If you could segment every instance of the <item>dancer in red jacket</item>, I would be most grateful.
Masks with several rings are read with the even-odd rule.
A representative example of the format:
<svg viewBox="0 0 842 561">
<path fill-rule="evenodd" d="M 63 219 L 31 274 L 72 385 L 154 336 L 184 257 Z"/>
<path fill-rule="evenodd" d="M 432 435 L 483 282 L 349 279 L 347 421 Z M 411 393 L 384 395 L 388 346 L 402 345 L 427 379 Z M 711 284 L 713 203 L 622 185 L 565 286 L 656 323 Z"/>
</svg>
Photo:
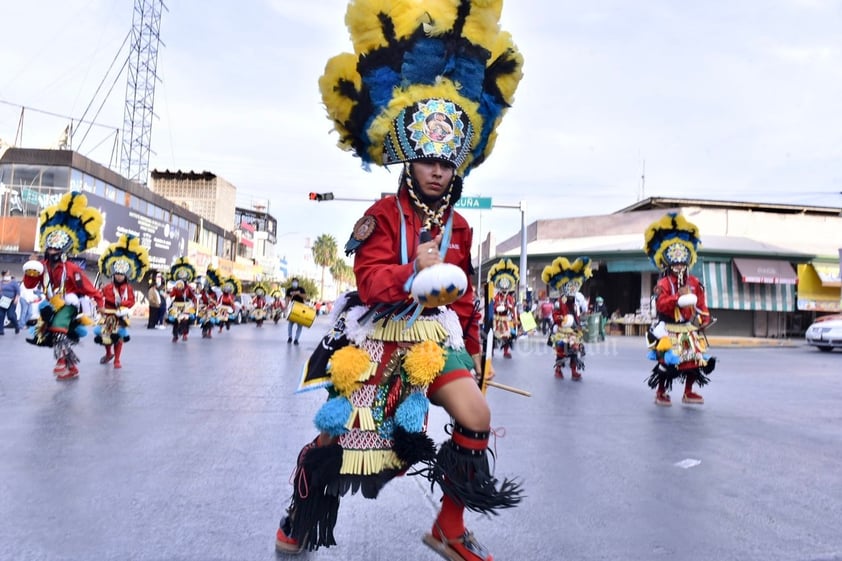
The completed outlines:
<svg viewBox="0 0 842 561">
<path fill-rule="evenodd" d="M 581 257 L 570 263 L 565 257 L 559 257 L 543 270 L 542 275 L 544 282 L 558 290 L 560 294 L 553 312 L 553 329 L 547 343 L 555 349 L 556 355 L 554 367 L 555 377 L 563 379 L 563 368 L 569 360 L 572 381 L 581 381 L 584 367 L 585 348 L 579 306 L 577 299 L 582 285 L 592 274 L 589 257 Z"/>
<path fill-rule="evenodd" d="M 472 234 L 466 220 L 453 208 L 461 195 L 463 178 L 488 157 L 494 144 L 495 128 L 510 105 L 521 74 L 522 59 L 508 34 L 499 29 L 500 2 L 465 0 L 458 2 L 350 2 L 346 15 L 356 52 L 331 58 L 319 83 L 327 111 L 340 135 L 340 145 L 360 157 L 365 164 L 401 165 L 397 194 L 380 199 L 357 221 L 344 251 L 353 254 L 357 293 L 334 306 L 335 323 L 308 363 L 305 380 L 321 375 L 329 389 L 329 399 L 315 416 L 319 434 L 298 456 L 292 501 L 276 535 L 276 549 L 287 553 L 335 545 L 334 532 L 341 496 L 352 491 L 373 499 L 388 481 L 407 470 L 423 473 L 443 490 L 442 506 L 423 543 L 450 561 L 490 561 L 492 556 L 465 527 L 464 509 L 491 514 L 519 504 L 520 485 L 510 480 L 499 481 L 490 470 L 488 449 L 492 413 L 472 373 L 482 371 L 477 313 L 470 281 Z M 425 432 L 429 404 L 441 406 L 452 419 L 451 437 L 437 448 Z"/>
<path fill-rule="evenodd" d="M 105 346 L 106 354 L 99 360 L 104 365 L 113 359 L 113 366 L 116 370 L 122 367 L 121 361 L 123 345 L 131 339 L 128 331 L 131 309 L 135 303 L 134 291 L 130 283 L 142 278 L 149 264 L 147 250 L 140 245 L 139 239 L 131 235 L 123 234 L 118 241 L 108 247 L 99 259 L 99 267 L 101 275 L 112 278 L 112 282 L 102 288 L 104 304 L 100 312 L 100 324 L 94 330 L 96 343 Z"/>
<path fill-rule="evenodd" d="M 53 348 L 56 364 L 52 372 L 60 380 L 72 379 L 79 375 L 78 365 L 79 360 L 72 347 L 87 334 L 86 326 L 94 324 L 92 320 L 83 313 L 81 299 L 87 297 L 94 301 L 97 308 L 101 308 L 103 303 L 101 291 L 97 290 L 79 266 L 68 260 L 68 253 L 78 254 L 98 244 L 102 225 L 102 217 L 98 210 L 88 206 L 85 195 L 74 191 L 64 195 L 57 204 L 44 210 L 40 217 L 40 244 L 45 253 L 41 272 L 33 269 L 25 271 L 24 286 L 33 289 L 40 285 L 46 298 L 40 307 L 39 319 L 28 342 Z"/>
<path fill-rule="evenodd" d="M 653 301 L 657 316 L 647 335 L 649 358 L 658 361 L 648 381 L 650 387 L 656 389 L 655 404 L 662 406 L 672 405 L 669 393 L 674 379 L 681 378 L 685 384 L 682 402 L 688 404 L 704 404 L 704 398 L 693 390 L 694 383 L 701 387 L 709 382 L 708 375 L 715 369 L 716 359 L 709 354 L 707 340 L 704 331 L 712 322 L 706 301 L 704 286 L 690 271 L 697 259 L 697 247 L 700 241 L 697 227 L 678 213 L 669 213 L 649 226 L 645 234 L 645 250 L 651 261 L 661 270 L 662 274 L 653 291 Z"/>
</svg>

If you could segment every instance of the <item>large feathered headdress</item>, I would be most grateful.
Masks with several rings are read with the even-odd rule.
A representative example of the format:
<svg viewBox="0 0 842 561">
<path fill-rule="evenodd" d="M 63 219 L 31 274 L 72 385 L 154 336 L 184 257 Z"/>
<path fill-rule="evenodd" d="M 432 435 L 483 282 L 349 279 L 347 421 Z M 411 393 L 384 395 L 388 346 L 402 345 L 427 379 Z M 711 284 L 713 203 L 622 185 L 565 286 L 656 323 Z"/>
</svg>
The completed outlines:
<svg viewBox="0 0 842 561">
<path fill-rule="evenodd" d="M 185 283 L 192 282 L 196 275 L 195 267 L 188 261 L 187 257 L 179 257 L 170 268 L 169 277 L 171 281 L 182 281 Z"/>
<path fill-rule="evenodd" d="M 254 294 L 258 296 L 266 296 L 268 293 L 268 288 L 266 284 L 262 282 L 259 282 L 254 285 L 253 290 Z"/>
<path fill-rule="evenodd" d="M 105 276 L 112 276 L 116 274 L 124 274 L 131 282 L 142 278 L 149 265 L 149 258 L 148 251 L 140 244 L 140 240 L 135 236 L 127 234 L 122 234 L 116 243 L 109 245 L 99 260 L 99 269 L 101 274 Z"/>
<path fill-rule="evenodd" d="M 207 267 L 206 274 L 207 284 L 211 287 L 217 287 L 222 286 L 223 280 L 219 273 L 217 269 L 211 267 Z"/>
<path fill-rule="evenodd" d="M 572 295 L 579 289 L 586 279 L 592 277 L 592 272 L 590 264 L 590 258 L 586 257 L 577 258 L 572 264 L 566 257 L 558 257 L 549 265 L 544 268 L 542 272 L 542 280 L 547 284 L 554 287 L 565 294 Z"/>
<path fill-rule="evenodd" d="M 103 222 L 102 216 L 98 209 L 88 206 L 86 195 L 79 192 L 73 191 L 62 196 L 58 203 L 43 210 L 40 216 L 40 246 L 44 249 L 51 248 L 60 250 L 64 253 L 70 253 L 77 254 L 97 245 L 100 239 Z"/>
<path fill-rule="evenodd" d="M 242 285 L 240 280 L 232 275 L 223 279 L 221 287 L 223 292 L 232 294 L 236 296 L 242 292 Z"/>
<path fill-rule="evenodd" d="M 697 227 L 685 219 L 683 215 L 676 212 L 670 212 L 660 219 L 652 223 L 647 229 L 644 237 L 645 241 L 644 250 L 654 265 L 661 270 L 668 269 L 671 265 L 683 263 L 690 269 L 695 263 L 697 258 L 697 250 L 700 244 L 699 231 Z"/>
<path fill-rule="evenodd" d="M 504 258 L 500 260 L 489 269 L 487 276 L 487 281 L 494 286 L 497 291 L 502 292 L 509 292 L 517 289 L 519 278 L 519 267 L 513 263 L 511 259 Z"/>
<path fill-rule="evenodd" d="M 522 75 L 523 60 L 508 34 L 499 28 L 502 0 L 350 0 L 345 19 L 354 47 L 354 53 L 342 53 L 330 59 L 319 83 L 327 113 L 340 137 L 338 146 L 356 154 L 366 164 L 382 165 L 430 158 L 444 160 L 456 166 L 458 175 L 465 176 L 489 156 L 496 138 L 495 129 L 513 100 L 514 93 Z"/>
</svg>

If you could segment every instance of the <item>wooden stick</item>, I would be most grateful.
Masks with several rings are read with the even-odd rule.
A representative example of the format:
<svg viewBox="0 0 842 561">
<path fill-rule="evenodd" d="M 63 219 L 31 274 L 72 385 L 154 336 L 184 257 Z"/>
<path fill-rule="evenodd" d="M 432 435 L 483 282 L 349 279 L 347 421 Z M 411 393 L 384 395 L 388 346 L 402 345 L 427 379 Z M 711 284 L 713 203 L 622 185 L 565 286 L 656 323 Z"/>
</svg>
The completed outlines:
<svg viewBox="0 0 842 561">
<path fill-rule="evenodd" d="M 507 391 L 528 397 L 531 397 L 531 393 L 525 390 L 520 389 L 515 387 L 506 385 L 496 382 L 492 380 L 486 380 L 485 384 L 488 386 Z"/>
</svg>

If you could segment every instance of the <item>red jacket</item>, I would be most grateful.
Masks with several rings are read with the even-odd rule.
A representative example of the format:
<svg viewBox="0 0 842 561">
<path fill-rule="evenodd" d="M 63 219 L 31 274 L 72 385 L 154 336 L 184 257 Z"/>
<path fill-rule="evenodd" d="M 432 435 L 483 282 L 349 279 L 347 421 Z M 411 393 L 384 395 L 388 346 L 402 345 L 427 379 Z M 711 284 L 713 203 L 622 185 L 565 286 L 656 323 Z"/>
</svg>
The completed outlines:
<svg viewBox="0 0 842 561">
<path fill-rule="evenodd" d="M 97 308 L 101 308 L 103 304 L 103 295 L 90 281 L 79 266 L 70 261 L 56 263 L 51 266 L 47 260 L 41 260 L 45 272 L 36 277 L 25 275 L 23 281 L 25 287 L 31 289 L 40 285 L 46 289 L 45 282 L 48 278 L 50 290 L 47 295 L 48 299 L 52 294 L 60 293 L 65 294 L 72 294 L 89 297 L 95 301 Z M 63 281 L 63 292 L 62 289 L 62 279 Z"/>
<path fill-rule="evenodd" d="M 196 303 L 196 297 L 193 291 L 190 287 L 185 285 L 184 289 L 173 288 L 170 293 L 173 303 L 181 302 L 185 302 Z"/>
<path fill-rule="evenodd" d="M 215 293 L 210 290 L 202 290 L 199 294 L 199 298 L 202 304 L 207 307 L 212 308 L 216 307 L 217 302 L 217 298 Z"/>
<path fill-rule="evenodd" d="M 388 196 L 378 201 L 364 213 L 375 218 L 376 224 L 372 235 L 356 250 L 354 268 L 359 296 L 365 304 L 400 302 L 410 297 L 403 287 L 415 269 L 413 263 L 419 243 L 419 233 L 424 224 L 417 215 L 405 190 L 401 189 L 399 196 L 406 227 L 407 264 L 401 264 L 401 221 L 395 196 Z M 466 349 L 471 355 L 481 352 L 476 318 L 471 322 L 474 312 L 474 298 L 470 272 L 471 268 L 470 252 L 472 244 L 472 233 L 466 220 L 459 213 L 454 213 L 450 243 L 444 261 L 461 267 L 468 278 L 468 286 L 465 294 L 450 306 L 458 316 L 464 332 Z M 434 238 L 441 232 L 437 229 L 431 232 Z M 444 221 L 448 218 L 450 211 L 445 213 Z"/>
<path fill-rule="evenodd" d="M 105 309 L 116 310 L 120 307 L 131 308 L 135 303 L 135 297 L 133 289 L 129 283 L 125 282 L 121 285 L 117 285 L 113 282 L 104 286 L 102 289 Z M 118 295 L 120 299 L 119 306 L 115 303 Z"/>
<path fill-rule="evenodd" d="M 704 289 L 697 277 L 688 274 L 684 285 L 698 298 L 695 306 L 680 308 L 677 303 L 680 295 L 675 275 L 669 274 L 659 280 L 654 290 L 656 298 L 656 307 L 659 319 L 673 323 L 682 323 L 691 321 L 698 313 L 700 326 L 706 325 L 710 320 L 709 312 L 706 302 Z"/>
</svg>

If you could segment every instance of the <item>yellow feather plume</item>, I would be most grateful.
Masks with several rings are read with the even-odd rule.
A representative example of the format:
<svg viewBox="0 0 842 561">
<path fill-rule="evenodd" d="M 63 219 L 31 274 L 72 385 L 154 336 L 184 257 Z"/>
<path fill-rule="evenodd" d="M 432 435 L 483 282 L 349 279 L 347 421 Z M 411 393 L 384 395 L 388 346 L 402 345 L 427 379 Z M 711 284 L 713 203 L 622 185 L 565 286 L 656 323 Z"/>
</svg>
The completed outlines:
<svg viewBox="0 0 842 561">
<path fill-rule="evenodd" d="M 432 0 L 425 3 L 425 11 L 424 30 L 427 36 L 432 37 L 440 36 L 452 31 L 456 19 L 459 0 Z"/>
<path fill-rule="evenodd" d="M 348 6 L 345 17 L 345 22 L 350 32 L 356 54 L 363 54 L 389 45 L 389 38 L 384 35 L 383 24 L 380 19 L 384 16 L 394 22 L 396 34 L 400 39 L 402 35 L 398 28 L 400 26 L 404 35 L 409 33 L 418 26 L 418 17 L 422 14 L 416 2 L 409 0 L 352 0 Z"/>
<path fill-rule="evenodd" d="M 361 78 L 356 69 L 357 60 L 356 56 L 350 53 L 343 53 L 333 57 L 327 62 L 324 73 L 319 80 L 319 86 L 329 119 L 336 121 L 340 125 L 349 119 L 351 112 L 357 101 L 348 97 L 340 91 L 340 83 L 345 82 L 353 84 L 355 91 L 359 92 L 361 88 Z"/>
<path fill-rule="evenodd" d="M 432 341 L 424 341 L 414 345 L 408 350 L 404 360 L 404 369 L 406 370 L 410 384 L 417 386 L 425 387 L 431 384 L 443 369 L 445 365 L 445 352 L 438 344 Z"/>
<path fill-rule="evenodd" d="M 476 44 L 482 45 L 488 48 L 493 41 L 493 39 L 499 32 L 499 26 L 498 22 L 502 11 L 502 4 L 501 0 L 473 0 L 471 3 L 471 9 L 464 26 L 463 35 Z"/>
</svg>

